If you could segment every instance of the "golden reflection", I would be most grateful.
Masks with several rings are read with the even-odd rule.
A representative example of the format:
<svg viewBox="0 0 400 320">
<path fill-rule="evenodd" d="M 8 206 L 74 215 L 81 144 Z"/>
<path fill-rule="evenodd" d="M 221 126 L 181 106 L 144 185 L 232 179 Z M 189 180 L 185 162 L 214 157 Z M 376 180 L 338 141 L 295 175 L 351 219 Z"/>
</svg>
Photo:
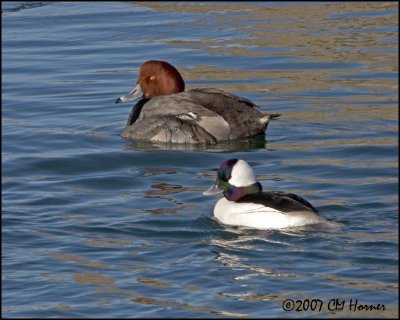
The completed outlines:
<svg viewBox="0 0 400 320">
<path fill-rule="evenodd" d="M 366 176 L 361 178 L 360 177 L 348 178 L 342 177 L 337 179 L 330 177 L 325 178 L 315 177 L 298 177 L 281 174 L 275 174 L 273 175 L 265 176 L 265 175 L 258 177 L 258 181 L 268 181 L 272 179 L 282 181 L 300 181 L 310 183 L 323 183 L 340 185 L 352 183 L 358 185 L 376 183 L 376 184 L 383 183 L 398 183 L 398 177 L 370 177 Z M 316 190 L 290 189 L 290 192 L 297 194 L 308 195 L 318 195 L 320 191 Z M 393 196 L 376 196 L 376 200 L 382 199 L 382 202 L 395 202 Z M 341 205 L 345 204 L 345 200 L 333 199 L 329 199 L 329 204 L 336 204 Z M 272 189 L 273 188 L 266 184 L 262 186 L 264 190 Z M 274 189 L 280 189 L 275 187 Z"/>
<path fill-rule="evenodd" d="M 59 304 L 57 305 L 57 309 L 59 309 L 61 311 L 71 311 L 74 309 L 71 306 L 63 304 Z"/>
<path fill-rule="evenodd" d="M 265 98 L 268 102 L 268 93 L 295 93 L 307 91 L 317 91 L 330 90 L 341 87 L 346 88 L 353 86 L 367 89 L 374 92 L 365 94 L 364 99 L 371 103 L 371 101 L 384 101 L 388 98 L 377 93 L 384 90 L 398 91 L 398 84 L 396 80 L 383 79 L 370 76 L 365 79 L 357 79 L 359 74 L 352 68 L 344 69 L 319 69 L 315 68 L 306 70 L 291 70 L 286 68 L 283 70 L 276 69 L 257 70 L 221 68 L 211 65 L 191 68 L 178 67 L 184 79 L 189 80 L 193 80 L 204 79 L 209 80 L 206 86 L 212 86 L 218 89 L 234 92 L 256 92 L 265 93 Z M 245 80 L 252 79 L 265 79 L 265 84 L 260 81 L 256 83 L 247 83 L 243 82 L 231 83 L 220 83 L 221 80 L 239 80 L 241 79 Z M 391 70 L 382 70 L 383 66 L 380 70 L 365 70 L 368 72 L 394 72 Z M 346 78 L 342 78 L 347 75 L 354 75 L 356 79 Z M 186 86 L 188 90 L 199 85 L 195 84 Z M 397 106 L 394 101 L 390 108 Z M 351 98 L 357 99 L 357 97 L 351 96 Z M 390 110 L 390 112 L 396 112 L 396 110 Z M 212 80 L 219 81 L 214 83 Z M 333 97 L 336 94 L 332 92 Z"/>
<path fill-rule="evenodd" d="M 319 276 L 324 279 L 328 282 L 333 282 L 335 286 L 342 284 L 343 287 L 349 287 L 355 289 L 363 289 L 372 290 L 377 292 L 381 291 L 385 291 L 393 293 L 398 293 L 398 283 L 392 283 L 380 282 L 372 280 L 368 280 L 353 278 L 348 278 L 335 275 L 330 275 L 325 274 Z"/>
<path fill-rule="evenodd" d="M 199 3 L 195 4 L 194 2 L 176 2 L 172 3 L 154 2 L 153 1 L 149 2 L 143 1 L 145 2 L 137 2 L 137 5 L 145 6 L 159 11 L 177 13 L 175 12 L 198 13 L 219 13 L 226 12 L 230 13 L 243 12 L 252 12 L 258 9 L 257 7 L 250 5 L 245 4 L 219 3 Z"/>
<path fill-rule="evenodd" d="M 109 268 L 109 265 L 104 263 L 96 262 L 91 261 L 83 258 L 77 257 L 71 254 L 53 253 L 49 253 L 48 255 L 53 258 L 60 260 L 62 260 L 68 262 L 73 262 L 81 265 L 86 266 L 103 269 L 105 269 Z"/>
<path fill-rule="evenodd" d="M 200 291 L 203 290 L 203 289 L 195 285 L 185 285 L 181 286 L 183 287 L 189 291 L 192 292 Z"/>
<path fill-rule="evenodd" d="M 398 120 L 399 113 L 397 108 L 393 108 L 394 104 L 386 107 L 370 105 L 370 102 L 365 101 L 365 105 L 348 105 L 342 100 L 339 105 L 331 104 L 325 104 L 325 110 L 316 110 L 310 109 L 314 106 L 319 108 L 322 106 L 317 103 L 309 102 L 306 104 L 311 108 L 306 111 L 291 111 L 285 112 L 285 119 L 306 121 L 331 122 L 336 122 L 343 121 L 343 119 L 360 121 L 365 120 L 373 120 L 377 119 L 390 120 Z M 398 128 L 394 122 L 393 127 L 385 125 L 383 130 L 398 131 Z M 336 134 L 347 134 L 351 133 L 351 128 L 346 128 L 346 131 L 336 130 Z M 359 97 L 350 97 L 354 101 L 364 99 Z M 382 101 L 387 97 L 381 97 Z M 377 98 L 374 100 L 378 101 L 381 98 Z M 361 133 L 358 131 L 354 131 L 354 133 Z M 290 100 L 290 97 L 286 98 Z"/>
<path fill-rule="evenodd" d="M 371 50 L 371 48 L 385 46 L 395 48 L 396 44 L 380 43 L 380 39 L 397 36 L 397 31 L 378 31 L 384 26 L 397 25 L 398 17 L 398 3 L 388 2 L 382 4 L 367 2 L 361 4 L 349 3 L 324 4 L 318 3 L 270 7 L 251 4 L 205 4 L 180 6 L 168 3 L 151 3 L 143 2 L 138 4 L 160 11 L 169 12 L 184 12 L 210 14 L 206 22 L 203 15 L 197 20 L 189 22 L 193 25 L 209 25 L 211 20 L 219 24 L 228 24 L 232 28 L 250 33 L 249 38 L 215 39 L 205 38 L 200 41 L 192 40 L 171 40 L 171 44 L 196 49 L 201 49 L 217 54 L 227 53 L 232 55 L 255 56 L 264 56 L 265 52 L 256 50 L 263 47 L 290 47 L 295 50 L 289 53 L 294 56 L 306 57 L 314 61 L 363 62 L 367 61 L 375 63 L 386 61 L 393 67 L 397 66 L 396 52 L 385 52 L 385 59 L 381 52 Z M 383 15 L 344 17 L 354 12 L 382 12 Z M 240 15 L 236 15 L 233 24 L 231 13 L 243 13 Z M 353 49 L 360 47 L 370 49 L 359 51 Z M 287 53 L 277 51 L 275 55 L 287 55 Z M 225 15 L 218 15 L 214 13 L 228 13 Z M 282 36 L 282 30 L 285 30 L 285 36 Z M 345 51 L 346 47 L 353 50 Z M 268 54 L 274 55 L 274 52 Z"/>
<path fill-rule="evenodd" d="M 231 312 L 204 307 L 200 306 L 196 306 L 184 303 L 180 303 L 176 302 L 153 298 L 141 296 L 135 296 L 132 300 L 133 302 L 138 303 L 149 305 L 159 305 L 164 306 L 170 308 L 182 309 L 197 312 L 216 314 L 225 316 L 238 317 L 249 317 L 249 315 L 247 314 L 235 312 Z"/>
<path fill-rule="evenodd" d="M 359 168 L 371 168 L 371 163 L 362 162 L 358 159 L 334 158 L 314 158 L 312 159 L 299 159 L 281 160 L 279 164 L 283 166 L 294 165 L 308 165 L 315 166 L 316 164 L 320 165 L 325 164 L 323 165 L 328 165 L 341 167 L 348 168 L 354 167 Z M 398 161 L 392 161 L 385 159 L 380 159 L 373 162 L 373 167 L 378 168 L 390 168 L 390 167 L 394 168 L 398 167 Z M 390 177 L 388 181 L 391 181 Z"/>
<path fill-rule="evenodd" d="M 136 294 L 136 292 L 130 289 L 121 289 L 111 286 L 99 286 L 101 287 L 97 287 L 96 290 L 98 292 L 103 292 L 116 294 L 120 294 L 128 296 L 128 299 Z"/>
<path fill-rule="evenodd" d="M 357 238 L 357 242 L 363 241 L 370 242 L 376 242 L 380 241 L 385 242 L 396 242 L 398 243 L 399 238 L 399 234 L 393 233 L 386 233 L 378 232 L 380 233 L 374 232 L 376 233 L 366 232 L 362 232 L 352 231 L 352 235 L 356 240 Z"/>
<path fill-rule="evenodd" d="M 182 309 L 197 312 L 222 315 L 222 316 L 233 317 L 249 317 L 249 315 L 244 313 L 233 312 L 188 304 L 140 295 L 135 291 L 131 289 L 120 289 L 115 287 L 115 282 L 113 278 L 101 276 L 97 274 L 89 273 L 83 274 L 75 274 L 74 277 L 75 281 L 85 284 L 95 284 L 100 286 L 96 288 L 96 292 L 100 293 L 115 294 L 125 296 L 125 297 L 119 298 L 118 301 L 129 301 L 142 304 L 163 306 L 169 308 Z M 164 281 L 151 278 L 139 278 L 136 279 L 140 283 L 155 287 L 166 289 L 170 289 L 172 285 Z M 204 289 L 191 285 L 183 285 L 183 287 L 190 291 L 200 291 Z M 101 301 L 104 302 L 112 301 L 112 297 L 106 297 L 97 298 Z"/>
<path fill-rule="evenodd" d="M 273 150 L 300 150 L 300 151 L 316 149 L 322 147 L 335 147 L 339 146 L 343 147 L 360 146 L 383 145 L 393 146 L 394 145 L 398 145 L 398 139 L 385 138 L 365 139 L 358 138 L 354 139 L 348 138 L 350 139 L 339 139 L 323 140 L 303 142 L 286 143 L 282 143 L 274 142 L 273 146 Z"/>
<path fill-rule="evenodd" d="M 138 282 L 149 286 L 160 288 L 169 288 L 172 286 L 168 282 L 156 279 L 151 278 L 147 278 L 139 277 L 135 280 Z"/>
<path fill-rule="evenodd" d="M 165 183 L 157 183 L 150 186 L 155 190 L 153 190 L 145 191 L 144 194 L 150 197 L 153 196 L 162 196 L 166 195 L 175 194 L 186 191 L 190 188 L 179 185 L 177 185 Z"/>
<path fill-rule="evenodd" d="M 212 55 L 226 55 L 248 57 L 282 57 L 287 63 L 283 69 L 281 63 L 276 67 L 249 69 L 236 69 L 219 67 L 212 65 L 196 65 L 192 68 L 177 66 L 185 80 L 192 81 L 206 79 L 209 86 L 233 92 L 258 92 L 262 94 L 255 103 L 273 105 L 270 95 L 274 93 L 301 93 L 307 91 L 332 91 L 332 100 L 328 107 L 326 97 L 312 101 L 304 97 L 287 97 L 288 100 L 307 101 L 309 106 L 324 107 L 323 111 L 314 110 L 305 112 L 286 112 L 282 115 L 287 119 L 327 122 L 346 120 L 383 119 L 398 120 L 397 100 L 387 101 L 387 94 L 382 94 L 383 91 L 398 92 L 398 79 L 390 76 L 398 72 L 398 31 L 392 26 L 398 26 L 398 2 L 371 2 L 355 3 L 351 2 L 292 4 L 271 7 L 249 3 L 210 3 L 186 4 L 151 2 L 140 2 L 139 5 L 163 12 L 184 12 L 198 14 L 200 18 L 181 23 L 183 28 L 186 24 L 208 27 L 226 25 L 242 34 L 249 35 L 221 39 L 210 36 L 201 38 L 166 38 L 165 41 L 172 46 L 181 48 L 207 51 Z M 351 95 L 335 100 L 335 89 L 345 90 L 352 87 L 366 91 L 364 95 Z M 397 132 L 398 127 L 394 124 L 389 130 Z M 385 106 L 373 104 L 376 102 L 385 102 Z M 257 83 L 247 83 L 250 80 L 258 79 Z M 198 84 L 187 85 L 188 89 Z M 396 139 L 387 142 L 396 144 Z M 350 64 L 347 69 L 342 63 Z M 232 13 L 238 13 L 232 20 Z M 329 66 L 333 63 L 340 63 L 336 66 Z M 312 62 L 309 66 L 301 64 Z M 372 143 L 381 143 L 378 139 Z M 337 145 L 342 141 L 333 141 Z M 274 112 L 280 111 L 269 108 Z M 358 14 L 350 17 L 352 13 Z"/>
<path fill-rule="evenodd" d="M 176 169 L 164 167 L 152 167 L 154 168 L 149 168 L 145 170 L 144 176 L 152 176 L 162 174 L 175 174 L 177 173 Z"/>
<path fill-rule="evenodd" d="M 78 283 L 85 284 L 92 284 L 109 286 L 115 284 L 115 279 L 98 274 L 94 273 L 75 273 L 73 276 L 74 281 Z"/>
</svg>

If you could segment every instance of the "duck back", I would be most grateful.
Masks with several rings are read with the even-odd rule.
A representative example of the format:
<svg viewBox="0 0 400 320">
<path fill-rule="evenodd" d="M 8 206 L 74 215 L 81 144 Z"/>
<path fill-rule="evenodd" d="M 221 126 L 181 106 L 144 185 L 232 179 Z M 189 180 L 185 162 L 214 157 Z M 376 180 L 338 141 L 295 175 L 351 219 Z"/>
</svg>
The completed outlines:
<svg viewBox="0 0 400 320">
<path fill-rule="evenodd" d="M 258 204 L 283 212 L 293 212 L 310 211 L 318 214 L 318 212 L 308 201 L 301 197 L 295 194 L 291 193 L 287 193 L 279 191 L 272 191 L 268 192 L 262 192 L 254 194 L 247 195 L 236 202 L 243 203 L 248 202 Z"/>
<path fill-rule="evenodd" d="M 263 134 L 269 122 L 269 116 L 257 110 L 258 106 L 248 100 L 221 90 L 209 88 L 197 88 L 187 91 L 187 92 L 193 100 L 207 109 L 220 115 L 228 123 L 231 130 L 230 135 L 230 139 L 244 138 L 259 134 Z"/>
</svg>

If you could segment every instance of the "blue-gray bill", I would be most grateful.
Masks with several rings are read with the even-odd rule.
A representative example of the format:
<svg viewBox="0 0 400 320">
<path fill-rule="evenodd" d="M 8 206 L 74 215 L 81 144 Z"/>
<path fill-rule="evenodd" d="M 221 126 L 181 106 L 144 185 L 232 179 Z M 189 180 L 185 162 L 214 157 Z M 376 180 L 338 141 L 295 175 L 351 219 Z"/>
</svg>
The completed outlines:
<svg viewBox="0 0 400 320">
<path fill-rule="evenodd" d="M 216 185 L 218 184 L 215 184 L 213 185 L 209 188 L 203 192 L 203 195 L 213 195 L 218 194 L 223 192 L 223 190 Z"/>
<path fill-rule="evenodd" d="M 139 83 L 130 91 L 131 92 L 127 95 L 118 97 L 116 101 L 116 104 L 121 103 L 123 103 L 140 98 L 143 96 L 143 92 L 141 87 Z"/>
</svg>

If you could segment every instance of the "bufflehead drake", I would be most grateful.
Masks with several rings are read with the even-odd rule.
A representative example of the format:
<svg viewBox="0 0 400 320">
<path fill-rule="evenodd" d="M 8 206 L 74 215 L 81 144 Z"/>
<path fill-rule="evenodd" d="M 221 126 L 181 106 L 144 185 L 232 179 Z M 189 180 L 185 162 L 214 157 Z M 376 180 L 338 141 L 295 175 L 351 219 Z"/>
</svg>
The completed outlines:
<svg viewBox="0 0 400 320">
<path fill-rule="evenodd" d="M 256 181 L 253 170 L 246 161 L 237 159 L 230 159 L 223 162 L 219 168 L 216 183 L 207 190 L 203 192 L 204 196 L 223 192 L 224 197 L 217 202 L 214 209 L 214 215 L 222 224 L 241 226 L 262 229 L 275 229 L 321 223 L 326 221 L 310 203 L 303 198 L 295 194 L 278 191 L 274 191 L 262 192 L 262 187 L 260 183 Z"/>
<path fill-rule="evenodd" d="M 147 140 L 160 142 L 191 143 L 203 142 L 207 144 L 214 144 L 222 140 L 227 140 L 247 138 L 260 134 L 264 134 L 270 119 L 280 114 L 266 114 L 257 110 L 258 106 L 246 99 L 220 90 L 209 88 L 199 88 L 185 91 L 185 84 L 183 78 L 175 67 L 164 61 L 151 60 L 142 64 L 136 85 L 128 95 L 117 98 L 116 103 L 126 102 L 137 98 L 141 98 L 132 109 L 125 128 L 120 136 L 136 140 Z"/>
</svg>

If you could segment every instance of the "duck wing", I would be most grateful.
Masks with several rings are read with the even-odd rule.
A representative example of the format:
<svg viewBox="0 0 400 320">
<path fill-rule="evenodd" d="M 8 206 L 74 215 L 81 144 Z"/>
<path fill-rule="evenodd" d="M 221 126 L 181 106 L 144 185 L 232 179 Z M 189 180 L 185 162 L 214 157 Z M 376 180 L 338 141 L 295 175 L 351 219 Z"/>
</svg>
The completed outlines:
<svg viewBox="0 0 400 320">
<path fill-rule="evenodd" d="M 259 134 L 263 134 L 269 123 L 270 115 L 267 115 L 257 110 L 258 106 L 249 100 L 221 90 L 209 88 L 197 88 L 187 91 L 187 92 L 192 100 L 201 105 L 205 108 L 216 113 L 224 118 L 229 125 L 230 128 L 232 128 L 230 138 L 233 139 L 250 137 Z"/>
<path fill-rule="evenodd" d="M 189 113 L 188 114 L 170 115 L 162 115 L 139 119 L 132 125 L 126 127 L 120 136 L 136 140 L 148 140 L 160 142 L 183 143 L 197 143 L 202 142 L 208 144 L 215 144 L 218 140 L 211 134 L 196 122 L 193 114 Z"/>
<path fill-rule="evenodd" d="M 251 101 L 245 98 L 240 97 L 231 93 L 225 92 L 225 91 L 213 88 L 195 88 L 188 91 L 192 93 L 202 95 L 198 98 L 206 103 L 201 105 L 209 104 L 216 105 L 213 107 L 218 108 L 218 103 L 214 102 L 218 100 L 218 98 L 226 99 L 225 101 L 235 102 L 247 107 L 254 108 L 259 108 L 259 106 L 255 104 Z M 197 98 L 196 101 L 200 101 Z M 209 101 L 213 99 L 215 101 Z M 212 96 L 210 99 L 210 95 Z"/>
<path fill-rule="evenodd" d="M 196 142 L 196 140 L 212 142 L 214 139 L 221 140 L 229 140 L 231 130 L 228 124 L 223 117 L 199 104 L 186 91 L 178 94 L 167 95 L 154 97 L 148 101 L 139 101 L 132 111 L 126 127 L 133 126 L 136 132 L 149 130 L 148 126 L 156 127 L 161 126 L 172 129 L 179 128 L 178 130 L 184 131 L 189 134 L 190 131 L 195 138 L 190 142 Z M 185 141 L 187 140 L 175 137 L 173 140 Z M 206 132 L 214 138 L 211 141 Z M 149 141 L 150 137 L 142 137 Z M 165 121 L 171 121 L 170 125 Z M 135 128 L 140 126 L 144 128 Z"/>
<path fill-rule="evenodd" d="M 236 202 L 249 202 L 263 205 L 284 212 L 298 212 L 311 211 L 318 214 L 318 210 L 311 205 L 308 201 L 301 197 L 295 194 L 291 193 L 287 193 L 279 191 L 273 191 L 269 192 L 263 192 L 255 194 L 247 195 Z"/>
</svg>

